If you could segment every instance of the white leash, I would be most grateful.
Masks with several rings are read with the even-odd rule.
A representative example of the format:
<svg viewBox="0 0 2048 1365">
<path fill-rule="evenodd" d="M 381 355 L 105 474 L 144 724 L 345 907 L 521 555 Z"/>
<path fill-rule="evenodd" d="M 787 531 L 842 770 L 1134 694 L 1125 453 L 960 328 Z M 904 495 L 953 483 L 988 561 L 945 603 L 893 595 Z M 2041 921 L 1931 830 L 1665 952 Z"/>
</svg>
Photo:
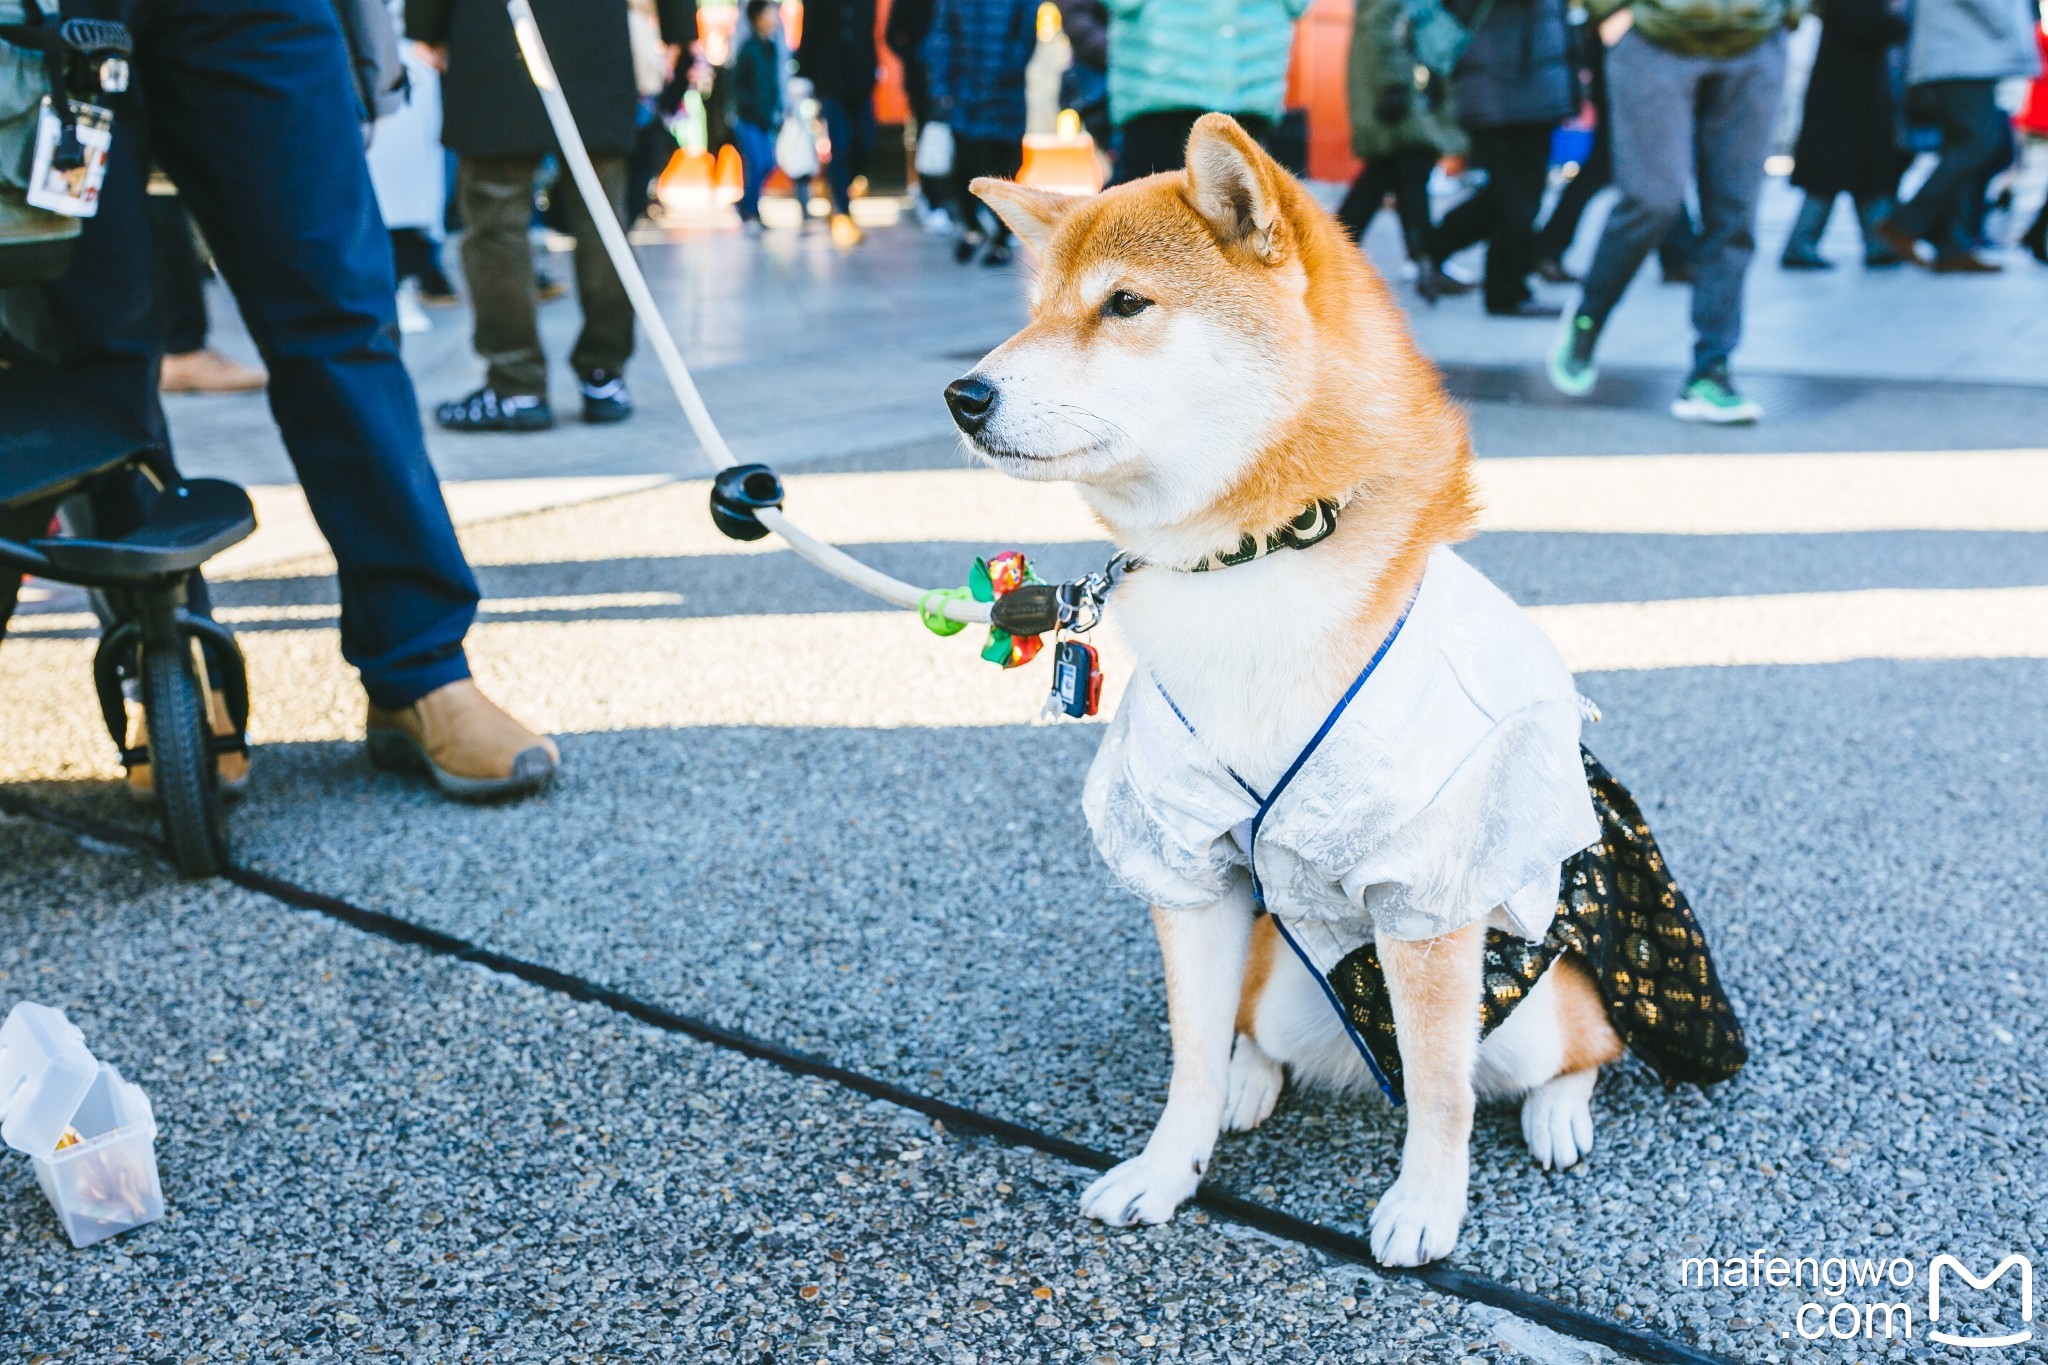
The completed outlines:
<svg viewBox="0 0 2048 1365">
<path fill-rule="evenodd" d="M 738 463 L 715 423 L 658 308 L 590 158 L 558 80 L 528 0 L 506 0 L 508 10 L 527 69 L 539 93 L 567 166 L 638 318 L 700 444 L 699 457 L 715 477 L 734 468 Z M 926 590 L 894 578 L 805 533 L 790 522 L 780 509 L 778 480 L 776 505 L 748 506 L 753 521 L 782 537 L 794 552 L 822 570 L 896 606 L 917 610 L 927 596 Z M 950 620 L 969 623 L 990 622 L 990 604 L 949 598 L 932 605 Z"/>
</svg>

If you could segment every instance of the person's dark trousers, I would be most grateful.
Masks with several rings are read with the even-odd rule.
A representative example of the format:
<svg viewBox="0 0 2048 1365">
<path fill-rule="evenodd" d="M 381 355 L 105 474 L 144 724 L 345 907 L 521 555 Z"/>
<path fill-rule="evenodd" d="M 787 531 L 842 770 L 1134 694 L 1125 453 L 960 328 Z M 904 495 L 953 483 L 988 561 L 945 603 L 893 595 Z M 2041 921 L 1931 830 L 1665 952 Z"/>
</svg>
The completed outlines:
<svg viewBox="0 0 2048 1365">
<path fill-rule="evenodd" d="M 1022 166 L 1022 143 L 1016 139 L 955 137 L 955 170 L 951 178 L 956 191 L 956 212 L 968 232 L 986 230 L 993 242 L 1007 242 L 1011 236 L 1008 226 L 973 195 L 967 186 L 977 177 L 1014 178 Z"/>
<path fill-rule="evenodd" d="M 1535 263 L 1535 218 L 1541 207 L 1554 124 L 1546 122 L 1470 130 L 1471 163 L 1488 173 L 1485 187 L 1446 213 L 1431 239 L 1433 257 L 1441 261 L 1482 240 L 1487 243 L 1484 300 L 1488 311 L 1510 311 L 1531 298 L 1527 278 Z"/>
<path fill-rule="evenodd" d="M 1692 307 L 1697 370 L 1726 362 L 1740 338 L 1744 279 L 1754 248 L 1754 217 L 1784 81 L 1787 43 L 1780 32 L 1747 53 L 1725 59 L 1674 54 L 1632 31 L 1608 52 L 1606 68 L 1614 121 L 1613 162 L 1620 199 L 1609 216 L 1585 280 L 1579 312 L 1602 326 L 1650 251 L 1663 242 L 1686 210 L 1687 181 L 1696 168 L 1702 227 L 1695 255 Z"/>
<path fill-rule="evenodd" d="M 1136 115 L 1119 126 L 1114 183 L 1121 184 L 1159 172 L 1183 169 L 1186 144 L 1194 124 L 1205 111 L 1194 109 L 1176 109 Z M 1233 116 L 1261 146 L 1269 144 L 1273 123 L 1265 117 L 1240 113 Z"/>
<path fill-rule="evenodd" d="M 1408 147 L 1368 160 L 1337 209 L 1337 217 L 1354 239 L 1361 241 L 1389 193 L 1393 195 L 1406 250 L 1411 262 L 1428 257 L 1428 237 L 1431 226 L 1428 183 L 1438 155 L 1430 147 Z"/>
<path fill-rule="evenodd" d="M 852 181 L 863 172 L 874 139 L 875 125 L 871 98 L 850 100 L 826 95 L 818 100 L 820 114 L 826 128 L 831 148 L 831 161 L 825 170 L 835 214 L 850 214 Z"/>
<path fill-rule="evenodd" d="M 928 72 L 925 64 L 919 56 L 903 58 L 902 77 L 906 97 L 913 119 L 920 130 L 930 121 L 931 107 Z M 917 181 L 919 195 L 927 207 L 934 210 L 952 208 L 956 194 L 950 176 L 930 177 L 918 174 Z"/>
<path fill-rule="evenodd" d="M 200 225 L 269 371 L 269 404 L 310 506 L 338 561 L 342 649 L 377 705 L 396 709 L 470 673 L 461 645 L 479 599 L 425 452 L 415 392 L 399 357 L 390 248 L 368 177 L 344 40 L 330 0 L 153 0 L 138 25 L 133 87 L 120 98 L 100 212 L 87 222 L 67 277 L 52 285 L 54 305 L 76 331 L 64 365 L 49 377 L 79 400 L 102 404 L 161 436 L 166 432 L 155 386 L 163 339 L 155 315 L 147 179 L 152 155 L 178 186 L 187 209 Z M 126 479 L 94 496 L 99 529 L 109 535 L 124 531 L 154 488 Z M 118 15 L 118 8 L 73 0 L 66 13 Z"/>
<path fill-rule="evenodd" d="M 1788 235 L 1783 255 L 1788 261 L 1818 258 L 1820 243 L 1831 216 L 1837 196 L 1806 192 Z M 1887 216 L 1891 206 L 1888 196 L 1851 196 L 1863 237 L 1866 257 L 1880 256 L 1888 250 L 1882 240 L 1874 236 L 1873 227 Z"/>
<path fill-rule="evenodd" d="M 1978 192 L 1985 170 L 2011 152 L 2011 123 L 1995 102 L 1995 82 L 1987 80 L 1931 81 L 1908 91 L 1908 110 L 1915 120 L 1933 124 L 1940 130 L 1942 141 L 1939 163 L 1913 196 L 1888 219 L 1888 224 L 1918 240 L 1932 241 L 1939 250 L 1967 250 L 1957 230 L 1964 218 L 1967 196 Z"/>
<path fill-rule="evenodd" d="M 400 280 L 413 279 L 436 284 L 442 283 L 437 244 L 423 228 L 392 228 L 388 233 L 392 249 L 395 275 Z"/>
<path fill-rule="evenodd" d="M 199 257 L 184 207 L 176 195 L 149 195 L 148 200 L 151 239 L 156 273 L 155 293 L 166 354 L 181 355 L 199 351 L 205 347 L 210 330 L 204 293 L 205 268 Z"/>
<path fill-rule="evenodd" d="M 630 213 L 629 226 L 647 216 L 655 200 L 655 183 L 674 155 L 678 145 L 656 112 L 652 98 L 642 98 L 626 175 L 625 204 Z"/>
<path fill-rule="evenodd" d="M 459 177 L 463 216 L 469 227 L 462 244 L 463 265 L 474 312 L 473 346 L 488 365 L 487 383 L 502 396 L 546 396 L 546 363 L 538 331 L 533 257 L 528 235 L 538 156 L 461 158 Z M 597 234 L 595 224 L 569 173 L 562 173 L 552 191 L 562 205 L 575 243 L 575 275 L 584 324 L 569 360 L 579 376 L 600 369 L 621 373 L 634 345 L 632 306 Z M 616 216 L 625 186 L 625 158 L 617 154 L 596 154 L 592 160 L 610 203 L 599 208 Z"/>
</svg>

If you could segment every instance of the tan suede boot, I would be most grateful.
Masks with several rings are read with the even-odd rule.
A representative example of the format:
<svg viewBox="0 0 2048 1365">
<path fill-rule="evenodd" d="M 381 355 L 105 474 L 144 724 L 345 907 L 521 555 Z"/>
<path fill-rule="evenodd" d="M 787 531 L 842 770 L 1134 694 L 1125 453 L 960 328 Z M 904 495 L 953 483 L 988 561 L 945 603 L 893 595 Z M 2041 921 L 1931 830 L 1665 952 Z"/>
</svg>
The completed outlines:
<svg viewBox="0 0 2048 1365">
<path fill-rule="evenodd" d="M 547 784 L 561 763 L 553 741 L 526 728 L 483 695 L 471 679 L 446 684 L 407 708 L 389 712 L 373 705 L 368 710 L 366 742 L 371 761 L 384 770 L 428 774 L 443 792 L 458 799 L 480 800 L 528 792 Z"/>
<path fill-rule="evenodd" d="M 262 369 L 243 365 L 217 350 L 206 348 L 198 351 L 163 356 L 160 374 L 160 390 L 166 393 L 235 393 L 256 391 L 267 387 L 267 373 Z"/>
</svg>

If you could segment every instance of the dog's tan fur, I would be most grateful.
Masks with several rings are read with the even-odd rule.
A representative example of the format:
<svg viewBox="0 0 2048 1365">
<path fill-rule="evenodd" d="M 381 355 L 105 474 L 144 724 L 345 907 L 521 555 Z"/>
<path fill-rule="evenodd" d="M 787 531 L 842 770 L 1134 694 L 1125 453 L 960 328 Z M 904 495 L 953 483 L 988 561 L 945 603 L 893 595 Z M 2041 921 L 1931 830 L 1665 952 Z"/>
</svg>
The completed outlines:
<svg viewBox="0 0 2048 1365">
<path fill-rule="evenodd" d="M 1411 600 L 1432 549 L 1471 535 L 1477 511 L 1467 427 L 1382 284 L 1344 230 L 1230 119 L 1210 114 L 1194 127 L 1186 172 L 1162 174 L 1080 201 L 987 179 L 972 186 L 1041 256 L 1029 325 L 978 366 L 1006 406 L 974 434 L 976 452 L 1018 478 L 1073 480 L 1120 545 L 1162 565 L 1184 564 L 1285 523 L 1317 498 L 1346 504 L 1337 531 L 1310 551 L 1218 574 L 1133 574 L 1119 590 L 1118 619 L 1149 667 L 1203 722 L 1204 743 L 1261 789 L 1275 780 Z M 1476 1091 L 1528 1093 L 1523 1126 L 1540 1161 L 1572 1164 L 1589 1148 L 1591 1074 L 1620 1050 L 1590 981 L 1573 963 L 1553 973 L 1481 1048 L 1479 1010 L 1483 924 L 1429 941 L 1380 940 L 1410 1104 L 1402 1174 L 1372 1215 L 1376 1254 L 1413 1265 L 1448 1253 L 1465 1210 L 1467 1154 Z M 1174 1067 L 1165 1111 L 1145 1152 L 1095 1183 L 1082 1207 L 1109 1222 L 1160 1221 L 1195 1189 L 1219 1127 L 1250 1128 L 1269 1114 L 1285 1075 L 1355 1085 L 1365 1070 L 1307 973 L 1240 893 L 1204 911 L 1154 911 L 1166 972 Z M 1115 311 L 1120 294 L 1147 302 L 1137 314 Z"/>
</svg>

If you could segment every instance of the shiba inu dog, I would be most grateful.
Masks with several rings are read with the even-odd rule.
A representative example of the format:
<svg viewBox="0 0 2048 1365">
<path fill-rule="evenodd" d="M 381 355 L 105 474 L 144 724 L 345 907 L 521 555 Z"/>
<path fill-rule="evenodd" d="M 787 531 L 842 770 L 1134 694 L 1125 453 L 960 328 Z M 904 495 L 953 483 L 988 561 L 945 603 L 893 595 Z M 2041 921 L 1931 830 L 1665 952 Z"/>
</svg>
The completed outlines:
<svg viewBox="0 0 2048 1365">
<path fill-rule="evenodd" d="M 978 458 L 1016 478 L 1073 481 L 1129 559 L 1110 608 L 1142 667 L 1090 773 L 1086 805 L 1098 846 L 1123 883 L 1148 900 L 1164 959 L 1173 1061 L 1167 1104 L 1145 1149 L 1088 1188 L 1082 1211 L 1111 1224 L 1164 1222 L 1199 1186 L 1220 1131 L 1251 1129 L 1270 1115 L 1286 1080 L 1404 1092 L 1409 1115 L 1399 1175 L 1370 1216 L 1373 1253 L 1389 1265 L 1421 1265 L 1453 1250 L 1467 1204 L 1469 1142 L 1476 1097 L 1521 1095 L 1523 1134 L 1539 1164 L 1566 1168 L 1592 1150 L 1591 1096 L 1598 1070 L 1632 1047 L 1668 1078 L 1717 1080 L 1741 1065 L 1742 1041 L 1695 926 L 1628 796 L 1578 749 L 1578 698 L 1562 661 L 1525 615 L 1445 547 L 1472 534 L 1476 511 L 1467 428 L 1378 277 L 1339 225 L 1229 117 L 1208 115 L 1191 132 L 1186 167 L 1079 200 L 984 178 L 972 187 L 1039 255 L 1029 325 L 947 389 L 949 407 Z"/>
</svg>

